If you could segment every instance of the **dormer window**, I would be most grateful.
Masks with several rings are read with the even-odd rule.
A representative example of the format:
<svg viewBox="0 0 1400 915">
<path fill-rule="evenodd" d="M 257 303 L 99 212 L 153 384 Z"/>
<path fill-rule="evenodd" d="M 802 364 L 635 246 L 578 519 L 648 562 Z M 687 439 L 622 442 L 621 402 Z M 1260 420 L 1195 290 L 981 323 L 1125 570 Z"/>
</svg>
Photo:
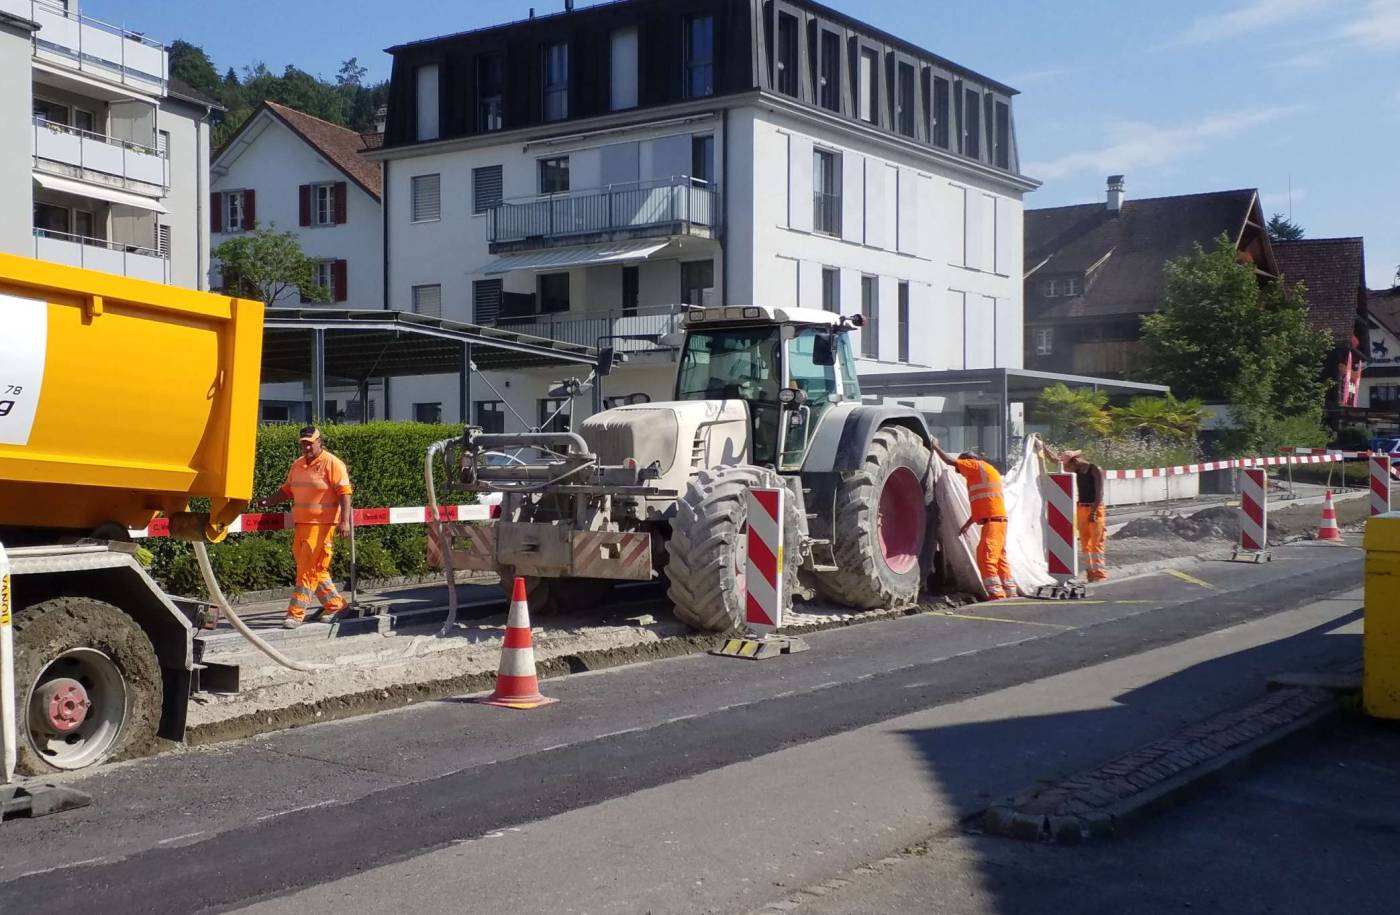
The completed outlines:
<svg viewBox="0 0 1400 915">
<path fill-rule="evenodd" d="M 1061 280 L 1063 296 L 1078 296 L 1082 291 L 1081 280 L 1077 277 L 1072 277 Z"/>
<path fill-rule="evenodd" d="M 1059 281 L 1053 279 L 1042 282 L 1042 293 L 1045 298 L 1056 298 L 1059 294 Z"/>
</svg>

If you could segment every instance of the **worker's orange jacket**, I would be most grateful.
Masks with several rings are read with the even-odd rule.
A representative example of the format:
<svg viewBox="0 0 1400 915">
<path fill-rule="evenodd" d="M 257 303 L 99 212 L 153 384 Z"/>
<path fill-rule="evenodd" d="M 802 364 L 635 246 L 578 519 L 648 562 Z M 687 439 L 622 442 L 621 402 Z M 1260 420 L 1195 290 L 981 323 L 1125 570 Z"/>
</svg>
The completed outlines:
<svg viewBox="0 0 1400 915">
<path fill-rule="evenodd" d="M 996 469 L 987 462 L 974 459 L 958 459 L 955 463 L 955 468 L 963 477 L 967 484 L 971 505 L 972 521 L 980 523 L 993 519 L 1007 519 L 1003 490 L 1002 477 Z"/>
<path fill-rule="evenodd" d="M 340 498 L 353 492 L 347 468 L 341 459 L 323 449 L 316 459 L 309 461 L 302 457 L 293 462 L 281 492 L 293 501 L 293 521 L 295 525 L 314 524 L 334 525 L 339 521 Z"/>
</svg>

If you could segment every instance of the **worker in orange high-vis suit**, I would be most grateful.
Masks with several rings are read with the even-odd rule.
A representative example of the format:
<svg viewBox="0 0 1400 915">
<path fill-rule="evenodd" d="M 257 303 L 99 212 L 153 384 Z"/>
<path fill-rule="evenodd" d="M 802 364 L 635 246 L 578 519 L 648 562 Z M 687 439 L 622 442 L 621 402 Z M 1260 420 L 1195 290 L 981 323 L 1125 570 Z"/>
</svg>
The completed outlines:
<svg viewBox="0 0 1400 915">
<path fill-rule="evenodd" d="M 1085 557 L 1088 581 L 1101 582 L 1108 579 L 1105 553 L 1106 531 L 1105 492 L 1105 473 L 1101 467 L 1083 459 L 1081 451 L 1067 450 L 1058 454 L 1042 443 L 1040 447 L 1045 456 L 1076 476 L 1077 502 L 1076 520 L 1081 548 Z"/>
<path fill-rule="evenodd" d="M 289 629 L 297 628 L 304 622 L 313 594 L 321 605 L 321 620 L 331 622 L 348 604 L 334 586 L 330 574 L 335 532 L 347 537 L 351 534 L 352 488 L 345 462 L 323 448 L 320 432 L 313 425 L 301 429 L 298 441 L 303 455 L 293 462 L 278 497 L 256 500 L 255 507 L 265 510 L 287 499 L 292 500 L 294 529 L 293 552 L 296 562 L 297 578 L 283 626 Z"/>
<path fill-rule="evenodd" d="M 1006 553 L 1008 520 L 1001 474 L 981 456 L 971 452 L 965 452 L 955 459 L 945 452 L 935 440 L 933 449 L 942 461 L 956 470 L 966 480 L 971 506 L 971 517 L 959 533 L 964 533 L 974 523 L 982 526 L 977 558 L 983 584 L 989 598 L 995 600 L 1019 594 Z"/>
</svg>

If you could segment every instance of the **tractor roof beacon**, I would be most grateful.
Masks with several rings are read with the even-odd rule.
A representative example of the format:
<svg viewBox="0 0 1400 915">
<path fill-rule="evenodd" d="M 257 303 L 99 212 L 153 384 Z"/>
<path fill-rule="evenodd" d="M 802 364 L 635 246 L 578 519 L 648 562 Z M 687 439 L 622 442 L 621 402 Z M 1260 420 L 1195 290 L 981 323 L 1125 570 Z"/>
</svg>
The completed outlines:
<svg viewBox="0 0 1400 915">
<path fill-rule="evenodd" d="M 533 611 L 546 612 L 591 609 L 616 580 L 648 580 L 665 575 L 678 618 L 701 630 L 733 629 L 743 619 L 747 490 L 756 486 L 785 486 L 790 495 L 785 521 L 786 601 L 798 587 L 858 608 L 895 607 L 916 601 L 932 564 L 930 435 L 922 415 L 909 408 L 862 405 L 849 336 L 863 321 L 815 309 L 750 305 L 695 308 L 686 315 L 672 402 L 625 405 L 594 414 L 574 433 L 485 434 L 472 427 L 449 450 L 449 485 L 469 492 L 503 494 L 499 521 L 443 526 L 447 541 L 433 550 L 448 568 L 495 569 L 506 587 L 517 573 L 526 577 Z M 535 446 L 537 461 L 503 464 L 489 460 L 488 454 Z"/>
</svg>

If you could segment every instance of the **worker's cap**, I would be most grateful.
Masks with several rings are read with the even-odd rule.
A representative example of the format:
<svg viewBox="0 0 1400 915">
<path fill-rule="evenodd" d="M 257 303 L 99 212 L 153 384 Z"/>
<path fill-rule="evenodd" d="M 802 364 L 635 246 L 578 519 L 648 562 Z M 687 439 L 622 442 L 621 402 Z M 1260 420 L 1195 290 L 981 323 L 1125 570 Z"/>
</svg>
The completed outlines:
<svg viewBox="0 0 1400 915">
<path fill-rule="evenodd" d="M 308 426 L 301 429 L 299 435 L 299 443 L 311 442 L 312 443 L 320 441 L 321 437 L 320 431 L 314 426 Z"/>
</svg>

